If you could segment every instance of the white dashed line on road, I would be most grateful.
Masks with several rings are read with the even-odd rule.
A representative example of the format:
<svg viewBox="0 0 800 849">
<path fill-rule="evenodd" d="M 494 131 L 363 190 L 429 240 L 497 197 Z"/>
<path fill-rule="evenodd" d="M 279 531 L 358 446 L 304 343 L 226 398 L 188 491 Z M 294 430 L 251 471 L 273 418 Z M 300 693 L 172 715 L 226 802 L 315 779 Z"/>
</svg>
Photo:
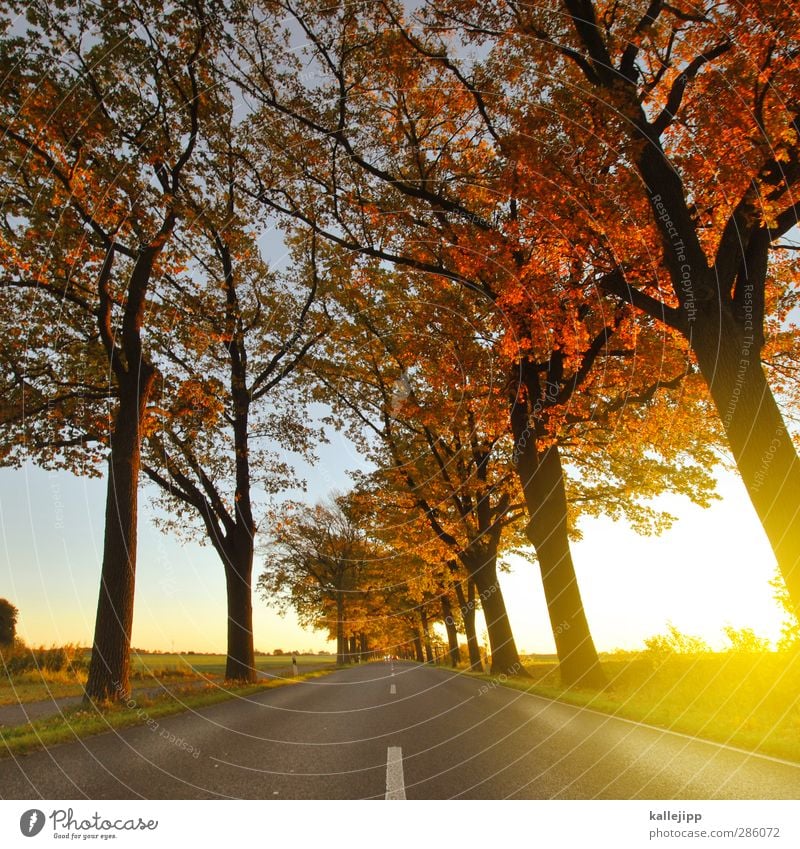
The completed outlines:
<svg viewBox="0 0 800 849">
<path fill-rule="evenodd" d="M 390 694 L 392 695 L 396 695 L 396 686 L 395 684 L 391 684 L 390 689 Z"/>
<path fill-rule="evenodd" d="M 385 800 L 406 800 L 404 780 L 402 752 L 401 747 L 389 747 L 387 753 L 386 793 Z"/>
</svg>

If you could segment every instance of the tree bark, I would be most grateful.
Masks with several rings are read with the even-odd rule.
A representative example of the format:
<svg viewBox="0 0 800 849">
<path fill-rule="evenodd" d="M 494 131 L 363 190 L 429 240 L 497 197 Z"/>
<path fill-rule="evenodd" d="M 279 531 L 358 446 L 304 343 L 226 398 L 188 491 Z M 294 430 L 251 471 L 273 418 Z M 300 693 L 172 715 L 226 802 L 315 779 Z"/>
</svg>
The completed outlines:
<svg viewBox="0 0 800 849">
<path fill-rule="evenodd" d="M 447 595 L 443 593 L 440 597 L 443 617 L 448 639 L 448 652 L 451 666 L 455 668 L 459 665 L 460 655 L 458 641 L 458 633 L 453 615 L 452 605 Z"/>
<path fill-rule="evenodd" d="M 722 422 L 740 475 L 773 550 L 796 614 L 800 617 L 800 511 L 797 506 L 800 489 L 800 460 L 763 370 L 759 353 L 759 345 L 752 332 L 746 333 L 725 310 L 698 310 L 697 325 L 691 335 L 692 346 Z"/>
<path fill-rule="evenodd" d="M 800 616 L 800 461 L 759 359 L 764 341 L 765 296 L 772 234 L 759 221 L 757 198 L 743 209 L 728 250 L 719 250 L 711 270 L 688 207 L 686 190 L 658 140 L 639 129 L 647 140 L 637 165 L 647 187 L 652 208 L 662 233 L 664 262 L 670 273 L 673 289 L 681 308 L 678 326 L 689 341 L 724 426 L 730 448 L 751 501 L 771 545 L 796 615 Z M 643 109 L 639 127 L 646 127 Z M 680 236 L 680 253 L 674 246 Z"/>
<path fill-rule="evenodd" d="M 428 619 L 424 605 L 421 605 L 419 609 L 426 661 L 430 664 L 434 664 L 434 657 L 432 649 Z"/>
<path fill-rule="evenodd" d="M 567 506 L 563 472 L 559 449 L 554 444 L 539 454 L 533 444 L 531 453 L 536 453 L 533 471 L 521 460 L 518 465 L 526 503 L 531 518 L 525 533 L 534 547 L 539 561 L 545 597 L 559 660 L 559 669 L 562 683 L 567 686 L 603 687 L 606 683 L 585 613 L 571 555 L 567 527 Z"/>
<path fill-rule="evenodd" d="M 130 649 L 134 603 L 137 535 L 138 487 L 141 453 L 141 421 L 153 387 L 154 369 L 142 361 L 137 373 L 128 381 L 120 381 L 120 399 L 111 437 L 106 502 L 103 557 L 100 588 L 93 644 L 85 697 L 95 701 L 118 701 L 127 699 L 130 694 Z"/>
<path fill-rule="evenodd" d="M 491 551 L 484 545 L 481 550 L 464 553 L 463 560 L 477 588 L 486 622 L 491 651 L 491 673 L 521 676 L 527 675 L 520 660 L 496 571 L 497 550 L 493 546 Z"/>
<path fill-rule="evenodd" d="M 412 639 L 414 647 L 416 660 L 420 663 L 424 663 L 425 661 L 419 629 L 415 629 Z"/>
<path fill-rule="evenodd" d="M 336 594 L 337 619 L 336 623 L 337 643 L 337 657 L 336 661 L 337 665 L 345 665 L 347 662 L 347 653 L 346 640 L 344 632 L 344 604 L 343 593 L 340 589 Z"/>
<path fill-rule="evenodd" d="M 356 635 L 351 635 L 349 639 L 349 662 L 354 663 L 358 662 L 358 646 L 357 639 Z"/>
<path fill-rule="evenodd" d="M 465 596 L 461 582 L 455 582 L 455 589 L 459 604 L 467 642 L 470 671 L 483 672 L 480 649 L 475 628 L 475 586 L 474 581 L 468 580 L 468 592 Z"/>
<path fill-rule="evenodd" d="M 253 538 L 245 531 L 241 531 L 233 537 L 226 553 L 225 564 L 228 621 L 227 626 L 227 645 L 226 680 L 251 682 L 256 680 L 256 675 L 252 621 L 252 590 Z"/>
</svg>

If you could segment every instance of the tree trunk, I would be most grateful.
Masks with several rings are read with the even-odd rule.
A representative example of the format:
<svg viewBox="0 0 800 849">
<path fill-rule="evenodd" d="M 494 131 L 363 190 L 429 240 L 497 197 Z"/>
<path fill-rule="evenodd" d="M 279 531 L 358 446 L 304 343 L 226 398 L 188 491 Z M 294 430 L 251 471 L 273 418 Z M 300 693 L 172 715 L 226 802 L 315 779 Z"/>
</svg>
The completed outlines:
<svg viewBox="0 0 800 849">
<path fill-rule="evenodd" d="M 448 650 L 450 663 L 453 668 L 457 667 L 459 663 L 460 657 L 458 642 L 458 633 L 453 615 L 453 612 L 449 597 L 443 593 L 440 597 L 443 617 L 448 639 Z"/>
<path fill-rule="evenodd" d="M 475 628 L 475 588 L 474 581 L 468 580 L 468 595 L 465 596 L 461 582 L 455 582 L 456 594 L 460 608 L 467 643 L 469 659 L 469 670 L 475 672 L 483 672 L 480 649 Z"/>
<path fill-rule="evenodd" d="M 418 629 L 416 629 L 413 636 L 413 642 L 415 653 L 416 659 L 420 664 L 425 662 L 420 634 Z"/>
<path fill-rule="evenodd" d="M 357 638 L 355 635 L 351 635 L 349 639 L 349 663 L 356 663 L 358 660 L 358 649 Z"/>
<path fill-rule="evenodd" d="M 676 171 L 672 168 L 659 144 L 648 138 L 638 163 L 664 242 L 664 261 L 670 273 L 673 288 L 685 316 L 684 334 L 689 341 L 726 432 L 728 442 L 744 484 L 772 548 L 796 615 L 800 616 L 800 459 L 764 374 L 760 358 L 764 337 L 764 305 L 772 235 L 763 225 L 750 230 L 744 215 L 737 229 L 737 269 L 729 265 L 734 256 L 718 257 L 710 270 L 686 202 L 686 191 Z M 685 258 L 677 259 L 673 233 L 667 228 L 672 226 L 681 237 L 681 247 L 687 250 Z M 668 218 L 659 217 L 659 206 L 668 211 Z"/>
<path fill-rule="evenodd" d="M 347 652 L 346 639 L 344 633 L 344 600 L 342 591 L 337 591 L 336 596 L 337 618 L 336 624 L 337 642 L 337 657 L 336 661 L 337 665 L 343 665 L 347 663 Z"/>
<path fill-rule="evenodd" d="M 140 469 L 141 439 L 140 423 L 154 384 L 154 370 L 143 361 L 135 377 L 120 386 L 120 398 L 111 438 L 105 516 L 103 559 L 95 630 L 85 698 L 97 701 L 120 701 L 130 696 L 130 648 L 134 603 L 137 532 L 138 483 Z"/>
<path fill-rule="evenodd" d="M 739 472 L 772 548 L 796 614 L 800 617 L 800 513 L 797 506 L 800 489 L 800 461 L 761 365 L 758 342 L 753 333 L 744 333 L 723 309 L 722 318 L 714 314 L 710 319 L 705 311 L 698 311 L 697 325 L 692 334 L 692 346 L 727 435 L 729 444 Z"/>
<path fill-rule="evenodd" d="M 518 465 L 530 518 L 525 534 L 535 548 L 539 562 L 549 617 L 559 659 L 559 669 L 562 683 L 567 686 L 577 685 L 598 688 L 606 685 L 606 681 L 588 625 L 571 555 L 567 529 L 567 506 L 562 465 L 558 446 L 551 446 L 534 458 L 535 466 L 531 474 L 526 464 L 521 461 Z"/>
<path fill-rule="evenodd" d="M 431 642 L 428 620 L 424 605 L 419 609 L 426 661 L 430 664 L 434 664 L 434 659 Z"/>
<path fill-rule="evenodd" d="M 496 571 L 496 560 L 497 554 L 496 549 L 470 552 L 464 555 L 464 562 L 475 582 L 486 621 L 491 650 L 491 673 L 522 676 L 527 675 L 520 660 L 514 638 Z"/>
<path fill-rule="evenodd" d="M 360 652 L 359 661 L 367 661 L 369 658 L 369 647 L 367 634 L 361 633 L 359 637 L 360 648 Z"/>
<path fill-rule="evenodd" d="M 255 681 L 257 677 L 255 666 L 253 628 L 252 623 L 252 587 L 253 541 L 247 532 L 243 531 L 235 536 L 226 554 L 225 572 L 227 593 L 227 652 L 226 680 L 249 682 Z"/>
</svg>

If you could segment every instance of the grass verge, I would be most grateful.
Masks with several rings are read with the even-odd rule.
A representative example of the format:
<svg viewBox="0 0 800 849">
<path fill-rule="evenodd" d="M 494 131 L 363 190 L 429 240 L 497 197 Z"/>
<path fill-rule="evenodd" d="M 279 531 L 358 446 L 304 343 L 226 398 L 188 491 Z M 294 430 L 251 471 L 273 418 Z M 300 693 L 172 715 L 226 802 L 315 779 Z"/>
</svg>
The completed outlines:
<svg viewBox="0 0 800 849">
<path fill-rule="evenodd" d="M 800 763 L 800 652 L 766 653 L 705 652 L 694 655 L 673 654 L 663 657 L 634 656 L 602 659 L 602 664 L 609 683 L 603 690 L 564 687 L 560 684 L 557 663 L 523 663 L 532 679 L 474 674 L 492 685 L 501 685 L 677 732 Z"/>
<path fill-rule="evenodd" d="M 136 689 L 165 685 L 171 687 L 191 681 L 222 681 L 225 671 L 226 655 L 148 655 L 137 653 L 131 657 L 131 685 Z M 53 670 L 43 667 L 35 668 L 9 675 L 0 670 L 0 707 L 35 701 L 80 696 L 87 678 L 86 667 L 69 665 L 62 669 Z M 257 656 L 255 664 L 257 670 L 266 672 L 287 671 L 291 666 L 292 655 L 278 656 Z M 300 671 L 335 665 L 335 657 L 314 655 L 296 655 Z"/>
<path fill-rule="evenodd" d="M 268 680 L 250 685 L 229 687 L 223 684 L 213 684 L 203 688 L 179 687 L 162 696 L 149 698 L 134 696 L 125 705 L 81 706 L 66 710 L 59 714 L 22 725 L 0 729 L 0 758 L 28 753 L 35 750 L 118 729 L 150 723 L 160 718 L 211 705 L 239 697 L 246 697 L 271 689 L 323 676 L 335 671 L 339 667 L 332 666 L 298 675 L 294 678 Z"/>
<path fill-rule="evenodd" d="M 83 696 L 86 674 L 65 673 L 59 678 L 44 673 L 32 672 L 16 677 L 13 681 L 5 678 L 0 685 L 0 707 L 54 699 Z M 199 681 L 209 680 L 207 676 L 183 674 L 165 674 L 162 678 L 143 675 L 131 678 L 131 685 L 133 689 L 165 687 L 174 688 L 192 681 Z"/>
</svg>

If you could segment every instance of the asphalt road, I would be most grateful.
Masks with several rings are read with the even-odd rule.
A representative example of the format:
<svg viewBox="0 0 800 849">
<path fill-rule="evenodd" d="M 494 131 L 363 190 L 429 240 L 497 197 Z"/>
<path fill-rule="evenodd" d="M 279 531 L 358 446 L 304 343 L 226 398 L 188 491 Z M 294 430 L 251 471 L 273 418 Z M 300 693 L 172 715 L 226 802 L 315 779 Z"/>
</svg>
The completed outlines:
<svg viewBox="0 0 800 849">
<path fill-rule="evenodd" d="M 151 722 L 147 725 L 101 735 L 0 762 L 0 797 L 57 799 L 180 798 L 372 798 L 376 799 L 503 798 L 629 799 L 800 798 L 800 766 L 752 755 L 540 698 L 440 669 L 395 662 L 363 665 L 308 681 Z"/>
</svg>

